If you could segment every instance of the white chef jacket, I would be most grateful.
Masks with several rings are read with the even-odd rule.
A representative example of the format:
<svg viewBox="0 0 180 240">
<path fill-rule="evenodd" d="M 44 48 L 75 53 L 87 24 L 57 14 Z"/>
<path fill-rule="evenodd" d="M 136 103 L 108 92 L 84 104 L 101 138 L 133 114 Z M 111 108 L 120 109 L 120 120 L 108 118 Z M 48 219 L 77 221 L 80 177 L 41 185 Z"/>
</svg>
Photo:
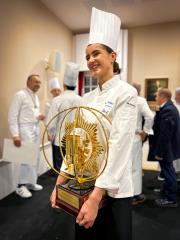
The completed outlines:
<svg viewBox="0 0 180 240">
<path fill-rule="evenodd" d="M 51 102 L 46 102 L 45 107 L 45 115 L 47 118 L 51 104 Z"/>
<path fill-rule="evenodd" d="M 135 134 L 133 145 L 132 154 L 133 160 L 132 167 L 133 177 L 134 191 L 134 195 L 139 195 L 142 191 L 142 140 L 140 136 L 140 135 Z M 152 127 L 154 118 L 154 114 L 153 113 L 150 109 L 145 98 L 138 96 L 137 99 L 137 114 L 136 133 L 137 133 L 142 130 L 142 126 L 143 116 L 144 118 L 144 124 L 143 128 L 144 132 L 148 134 L 152 134 Z"/>
<path fill-rule="evenodd" d="M 137 92 L 132 86 L 125 82 L 120 80 L 118 75 L 113 77 L 113 78 L 104 83 L 102 87 L 102 92 L 99 87 L 94 90 L 84 95 L 81 105 L 95 108 L 105 114 L 112 119 L 112 125 L 110 128 L 108 144 L 109 142 L 109 153 L 107 165 L 103 173 L 97 178 L 95 185 L 100 188 L 106 189 L 109 196 L 116 198 L 122 198 L 129 197 L 133 195 L 132 171 L 132 145 L 135 132 L 136 121 L 137 115 L 137 110 L 136 106 L 137 102 Z M 65 164 L 62 164 L 61 170 L 65 172 Z"/>
<path fill-rule="evenodd" d="M 152 134 L 152 127 L 154 118 L 154 114 L 153 113 L 150 109 L 146 100 L 146 99 L 140 96 L 138 96 L 137 99 L 137 117 L 136 132 L 139 132 L 137 131 L 142 130 L 142 121 L 144 116 L 144 122 L 143 131 L 148 134 Z"/>
<path fill-rule="evenodd" d="M 39 99 L 29 88 L 18 91 L 14 96 L 9 110 L 8 119 L 10 131 L 13 137 L 18 136 L 20 137 L 22 141 L 31 141 L 36 143 L 38 152 L 39 152 L 40 142 L 39 140 L 40 136 L 39 122 L 38 117 L 40 113 L 39 104 Z M 24 184 L 28 183 L 35 184 L 37 180 L 37 173 L 39 162 L 39 154 L 37 160 L 37 165 L 33 166 L 25 164 L 21 164 L 20 168 L 19 179 L 19 184 Z"/>
<path fill-rule="evenodd" d="M 62 111 L 63 111 L 72 107 L 76 107 L 80 105 L 81 97 L 77 95 L 74 91 L 70 90 L 66 90 L 59 96 L 55 97 L 52 101 L 51 106 L 50 106 L 46 122 L 47 125 L 51 119 L 57 114 Z M 48 128 L 48 130 L 49 134 L 55 136 L 55 139 L 54 144 L 58 147 L 61 140 L 64 135 L 65 131 L 64 130 L 64 124 L 61 129 L 61 135 L 60 133 L 61 139 L 59 139 L 59 132 L 62 120 L 67 112 L 63 112 L 65 113 L 60 114 L 57 118 L 52 121 Z M 66 121 L 71 121 L 71 120 L 73 117 L 72 113 L 71 115 L 70 113 L 66 119 Z"/>
<path fill-rule="evenodd" d="M 39 100 L 37 96 L 28 88 L 17 92 L 14 97 L 11 104 L 8 117 L 9 126 L 12 136 L 19 136 L 19 126 L 21 126 L 25 124 L 37 124 L 38 122 L 38 117 L 40 113 L 39 104 Z"/>
</svg>

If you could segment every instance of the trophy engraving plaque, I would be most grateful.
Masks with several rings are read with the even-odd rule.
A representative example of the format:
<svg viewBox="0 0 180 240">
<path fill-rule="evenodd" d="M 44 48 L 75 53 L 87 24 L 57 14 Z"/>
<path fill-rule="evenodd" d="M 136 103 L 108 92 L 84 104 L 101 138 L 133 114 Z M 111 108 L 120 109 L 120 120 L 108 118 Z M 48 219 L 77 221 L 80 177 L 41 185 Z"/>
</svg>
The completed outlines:
<svg viewBox="0 0 180 240">
<path fill-rule="evenodd" d="M 71 189 L 67 184 L 63 185 L 57 185 L 57 205 L 62 208 L 67 212 L 71 214 L 72 215 L 77 216 L 78 213 L 80 209 L 83 204 L 88 198 L 88 197 L 92 190 L 92 188 L 85 190 L 77 190 Z"/>
</svg>

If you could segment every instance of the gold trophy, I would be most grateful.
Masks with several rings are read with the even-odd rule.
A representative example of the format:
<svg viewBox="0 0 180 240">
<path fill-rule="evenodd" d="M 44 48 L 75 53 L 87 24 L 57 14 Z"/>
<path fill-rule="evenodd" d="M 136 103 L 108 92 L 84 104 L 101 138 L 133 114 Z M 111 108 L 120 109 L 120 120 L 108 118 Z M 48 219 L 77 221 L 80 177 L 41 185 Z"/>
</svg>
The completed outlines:
<svg viewBox="0 0 180 240">
<path fill-rule="evenodd" d="M 77 216 L 78 213 L 83 204 L 88 198 L 89 195 L 93 189 L 96 178 L 100 176 L 106 167 L 108 155 L 108 129 L 111 124 L 111 120 L 104 114 L 96 109 L 83 106 L 66 109 L 53 117 L 46 127 L 43 135 L 43 139 L 42 143 L 44 156 L 49 165 L 53 170 L 67 178 L 68 182 L 63 185 L 57 185 L 57 205 L 72 215 Z M 58 129 L 59 133 L 59 141 L 60 151 L 63 158 L 63 170 L 66 174 L 57 171 L 50 163 L 46 155 L 44 144 L 45 135 L 50 125 L 57 117 L 61 119 Z M 62 146 L 66 151 L 65 155 L 63 155 Z M 60 135 L 64 132 L 63 136 Z"/>
</svg>

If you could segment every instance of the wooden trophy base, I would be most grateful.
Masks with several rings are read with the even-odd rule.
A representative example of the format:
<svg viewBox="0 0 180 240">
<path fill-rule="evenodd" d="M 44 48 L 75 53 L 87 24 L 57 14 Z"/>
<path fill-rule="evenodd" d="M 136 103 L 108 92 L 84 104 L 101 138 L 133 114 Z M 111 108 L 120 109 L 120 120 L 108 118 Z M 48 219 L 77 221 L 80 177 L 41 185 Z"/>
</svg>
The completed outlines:
<svg viewBox="0 0 180 240">
<path fill-rule="evenodd" d="M 88 198 L 93 189 L 93 187 L 91 187 L 87 189 L 76 190 L 69 187 L 69 185 L 68 183 L 64 185 L 57 185 L 56 188 L 57 193 L 57 197 L 56 201 L 58 206 L 63 209 L 68 213 L 76 217 L 78 214 L 83 204 Z"/>
</svg>

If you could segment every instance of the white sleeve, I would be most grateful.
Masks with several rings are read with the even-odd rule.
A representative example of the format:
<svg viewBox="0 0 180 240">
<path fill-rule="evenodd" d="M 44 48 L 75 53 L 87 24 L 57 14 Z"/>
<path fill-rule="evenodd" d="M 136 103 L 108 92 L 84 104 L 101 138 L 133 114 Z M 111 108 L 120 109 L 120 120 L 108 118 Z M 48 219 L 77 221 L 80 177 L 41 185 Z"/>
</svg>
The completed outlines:
<svg viewBox="0 0 180 240">
<path fill-rule="evenodd" d="M 57 118 L 53 118 L 58 114 L 58 106 L 56 102 L 57 101 L 52 101 L 52 104 L 50 105 L 46 121 L 46 125 L 49 124 L 48 129 L 49 134 L 55 136 L 56 134 L 56 128 L 57 122 Z"/>
<path fill-rule="evenodd" d="M 152 133 L 152 128 L 154 119 L 154 115 L 152 111 L 150 109 L 148 105 L 146 100 L 144 100 L 144 103 L 142 109 L 142 116 L 143 116 L 145 121 L 144 124 L 143 129 L 145 133 L 150 134 Z"/>
<path fill-rule="evenodd" d="M 11 103 L 8 115 L 8 119 L 9 127 L 11 133 L 13 137 L 15 136 L 19 136 L 19 116 L 21 108 L 23 98 L 22 100 L 22 97 L 18 94 L 16 94 L 13 98 L 12 102 Z"/>
<path fill-rule="evenodd" d="M 121 182 L 121 178 L 123 177 L 125 171 L 130 167 L 131 163 L 131 155 L 133 140 L 135 134 L 137 115 L 137 99 L 136 92 L 133 91 L 131 95 L 122 102 L 117 105 L 116 110 L 115 116 L 114 116 L 110 133 L 109 142 L 109 152 L 107 165 L 103 173 L 98 177 L 96 181 L 95 186 L 108 190 L 118 190 L 120 186 Z"/>
<path fill-rule="evenodd" d="M 67 167 L 67 166 L 63 160 L 61 167 L 60 171 L 61 169 L 61 171 L 70 175 L 73 175 L 72 172 L 69 171 Z"/>
<path fill-rule="evenodd" d="M 46 102 L 45 107 L 45 114 L 46 118 L 47 118 L 51 104 L 48 102 Z M 46 122 L 47 122 L 47 121 L 46 120 Z"/>
</svg>

